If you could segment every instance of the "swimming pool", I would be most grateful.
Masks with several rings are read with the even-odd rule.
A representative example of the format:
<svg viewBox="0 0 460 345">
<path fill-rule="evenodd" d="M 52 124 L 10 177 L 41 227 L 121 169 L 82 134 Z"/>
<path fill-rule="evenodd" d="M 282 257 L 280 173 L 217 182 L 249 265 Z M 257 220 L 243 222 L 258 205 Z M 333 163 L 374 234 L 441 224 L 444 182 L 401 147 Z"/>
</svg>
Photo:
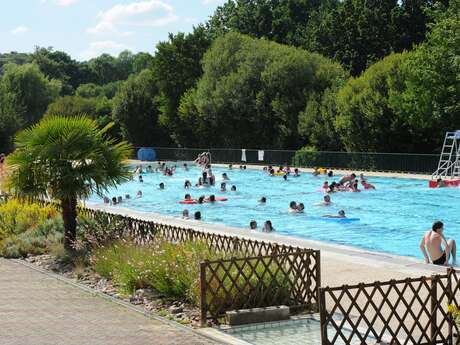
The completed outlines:
<svg viewBox="0 0 460 345">
<path fill-rule="evenodd" d="M 447 237 L 456 239 L 460 238 L 460 192 L 459 188 L 429 189 L 425 180 L 379 177 L 370 177 L 366 179 L 378 189 L 357 193 L 343 192 L 331 194 L 333 204 L 329 206 L 318 206 L 314 204 L 321 202 L 324 195 L 320 188 L 325 180 L 338 181 L 340 175 L 328 178 L 324 175 L 315 177 L 308 173 L 302 173 L 300 177 L 289 177 L 287 181 L 280 177 L 271 177 L 259 170 L 251 169 L 244 170 L 213 167 L 213 171 L 217 178 L 215 187 L 201 189 L 194 187 L 188 190 L 184 190 L 184 182 L 187 178 L 194 185 L 201 174 L 201 169 L 192 166 L 187 172 L 178 163 L 178 168 L 174 176 L 168 177 L 160 173 L 143 174 L 144 183 L 140 183 L 136 175 L 133 181 L 126 183 L 111 191 L 107 196 L 131 195 L 132 199 L 123 201 L 122 207 L 135 210 L 156 212 L 167 215 L 181 217 L 183 209 L 187 208 L 191 215 L 196 211 L 201 211 L 203 221 L 210 223 L 217 223 L 238 227 L 248 228 L 250 220 L 256 220 L 260 229 L 266 220 L 271 220 L 277 233 L 285 235 L 346 245 L 372 250 L 422 258 L 419 248 L 420 239 L 425 231 L 429 228 L 434 220 L 442 220 L 445 225 L 445 233 Z M 218 197 L 227 197 L 229 201 L 198 205 L 183 205 L 179 203 L 187 192 L 195 199 L 202 195 L 214 194 Z M 346 222 L 319 219 L 322 214 L 335 214 L 341 209 L 345 210 L 348 217 L 359 218 L 358 222 Z M 287 210 L 290 201 L 305 203 L 305 214 L 289 214 Z M 228 173 L 227 190 L 232 185 L 237 186 L 237 192 L 220 192 L 221 173 Z M 138 190 L 142 190 L 144 196 L 138 200 L 134 198 Z M 263 205 L 258 203 L 261 196 L 267 196 L 267 203 Z M 99 197 L 93 196 L 88 201 L 102 203 Z M 165 189 L 160 191 L 158 184 L 164 181 Z"/>
</svg>

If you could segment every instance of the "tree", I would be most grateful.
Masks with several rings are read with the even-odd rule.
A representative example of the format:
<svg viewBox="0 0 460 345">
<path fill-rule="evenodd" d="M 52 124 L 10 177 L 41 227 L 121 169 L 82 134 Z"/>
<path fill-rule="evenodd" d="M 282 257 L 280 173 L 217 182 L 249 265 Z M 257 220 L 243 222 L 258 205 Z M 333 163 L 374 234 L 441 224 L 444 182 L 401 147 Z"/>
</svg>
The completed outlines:
<svg viewBox="0 0 460 345">
<path fill-rule="evenodd" d="M 448 12 L 440 11 L 436 16 L 436 21 L 425 42 L 418 47 L 403 64 L 401 70 L 404 77 L 404 90 L 400 93 L 396 94 L 394 98 L 394 105 L 403 115 L 414 130 L 412 133 L 413 141 L 417 142 L 418 149 L 427 152 L 438 151 L 440 147 L 440 140 L 446 131 L 460 128 L 460 0 L 451 0 Z"/>
<path fill-rule="evenodd" d="M 196 27 L 191 34 L 178 33 L 177 35 L 170 34 L 168 41 L 158 43 L 153 65 L 154 73 L 159 91 L 157 102 L 161 111 L 160 118 L 160 123 L 169 130 L 172 138 L 175 142 L 184 145 L 190 144 L 194 140 L 187 129 L 188 125 L 182 122 L 178 114 L 178 109 L 181 97 L 189 88 L 194 87 L 203 73 L 201 63 L 202 57 L 212 43 L 203 27 Z"/>
<path fill-rule="evenodd" d="M 138 75 L 132 75 L 120 89 L 113 101 L 113 118 L 120 127 L 123 138 L 136 146 L 152 146 L 169 142 L 167 135 L 160 127 L 158 123 L 159 111 L 154 99 L 158 95 L 158 91 L 153 73 L 149 70 L 144 70 Z"/>
<path fill-rule="evenodd" d="M 15 133 L 20 129 L 22 124 L 22 120 L 17 112 L 17 107 L 15 106 L 13 97 L 5 92 L 0 83 L 0 152 L 8 152 L 12 151 L 13 147 L 13 138 Z"/>
<path fill-rule="evenodd" d="M 335 122 L 336 130 L 340 135 L 346 150 L 356 152 L 367 151 L 374 152 L 409 152 L 414 149 L 414 142 L 410 136 L 411 132 L 406 119 L 394 105 L 394 99 L 403 89 L 404 80 L 401 71 L 401 66 L 411 53 L 402 54 L 393 54 L 376 63 L 370 67 L 359 77 L 351 78 L 339 92 L 337 96 L 337 106 L 338 114 Z"/>
<path fill-rule="evenodd" d="M 125 161 L 129 158 L 131 151 L 131 146 L 125 142 L 116 143 L 105 134 L 111 125 L 100 130 L 94 121 L 85 117 L 53 117 L 44 118 L 37 124 L 18 133 L 15 140 L 16 149 L 8 158 L 8 163 L 11 168 L 9 179 L 10 185 L 14 194 L 19 197 L 26 197 L 34 199 L 43 199 L 49 197 L 60 201 L 65 230 L 64 246 L 67 250 L 71 250 L 76 237 L 77 201 L 86 198 L 93 193 L 101 195 L 109 189 L 127 180 L 131 177 L 129 165 Z"/>
<path fill-rule="evenodd" d="M 181 101 L 180 112 L 183 122 L 191 125 L 194 129 L 195 144 L 210 146 L 237 147 L 297 148 L 301 142 L 298 133 L 298 115 L 304 111 L 308 97 L 314 93 L 320 95 L 337 80 L 344 78 L 346 74 L 340 66 L 319 55 L 264 40 L 255 39 L 235 33 L 229 33 L 215 41 L 203 58 L 204 73 L 194 91 L 188 91 Z"/>
<path fill-rule="evenodd" d="M 60 82 L 54 80 L 50 80 L 45 77 L 36 64 L 27 64 L 19 66 L 13 64 L 5 65 L 5 72 L 1 81 L 3 91 L 12 103 L 12 111 L 20 118 L 25 126 L 29 126 L 39 120 L 43 115 L 47 108 L 48 104 L 52 102 L 59 94 L 60 86 Z"/>
</svg>

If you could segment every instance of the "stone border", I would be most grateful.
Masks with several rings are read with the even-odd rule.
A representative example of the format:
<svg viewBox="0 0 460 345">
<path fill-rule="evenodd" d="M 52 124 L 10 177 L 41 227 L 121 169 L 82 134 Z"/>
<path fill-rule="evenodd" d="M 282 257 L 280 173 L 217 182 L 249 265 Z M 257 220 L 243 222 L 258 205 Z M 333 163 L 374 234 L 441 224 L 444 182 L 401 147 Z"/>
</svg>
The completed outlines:
<svg viewBox="0 0 460 345">
<path fill-rule="evenodd" d="M 205 332 L 202 330 L 196 330 L 190 327 L 185 326 L 156 314 L 154 313 L 147 313 L 142 309 L 132 304 L 88 287 L 82 284 L 75 282 L 70 279 L 63 276 L 44 269 L 20 259 L 9 259 L 11 261 L 29 268 L 47 276 L 84 291 L 94 296 L 98 296 L 132 311 L 142 315 L 147 318 L 156 320 L 163 323 L 171 326 L 177 330 L 187 332 L 193 333 L 198 336 L 224 345 L 247 345 L 247 343 L 242 343 L 236 338 L 228 335 L 220 336 L 212 332 Z"/>
</svg>

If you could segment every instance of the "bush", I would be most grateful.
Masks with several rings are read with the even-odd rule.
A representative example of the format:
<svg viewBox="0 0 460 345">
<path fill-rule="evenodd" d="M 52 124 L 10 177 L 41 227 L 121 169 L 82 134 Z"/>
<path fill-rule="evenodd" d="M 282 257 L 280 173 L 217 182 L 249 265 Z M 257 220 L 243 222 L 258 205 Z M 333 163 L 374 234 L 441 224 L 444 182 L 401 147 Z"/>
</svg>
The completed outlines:
<svg viewBox="0 0 460 345">
<path fill-rule="evenodd" d="M 24 257 L 30 254 L 37 255 L 47 253 L 51 248 L 57 244 L 62 243 L 63 237 L 63 223 L 61 217 L 56 217 L 45 221 L 41 224 L 24 232 L 17 234 L 13 234 L 0 241 L 0 255 L 6 257 L 11 258 Z"/>
<path fill-rule="evenodd" d="M 22 202 L 16 199 L 13 199 L 3 204 L 0 204 L 0 241 L 5 238 L 12 235 L 17 235 L 30 230 L 33 230 L 43 223 L 47 220 L 57 216 L 57 211 L 50 206 L 41 207 L 37 204 L 32 203 Z"/>
</svg>

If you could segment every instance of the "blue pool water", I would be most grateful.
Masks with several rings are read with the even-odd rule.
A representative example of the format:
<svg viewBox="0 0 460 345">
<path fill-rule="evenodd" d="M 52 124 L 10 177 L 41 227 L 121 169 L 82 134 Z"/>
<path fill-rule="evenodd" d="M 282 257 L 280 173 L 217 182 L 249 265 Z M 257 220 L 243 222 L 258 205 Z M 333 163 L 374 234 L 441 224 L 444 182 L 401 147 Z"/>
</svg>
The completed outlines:
<svg viewBox="0 0 460 345">
<path fill-rule="evenodd" d="M 376 186 L 376 190 L 354 193 L 344 192 L 331 194 L 333 204 L 329 206 L 315 206 L 315 203 L 321 202 L 324 195 L 320 190 L 322 183 L 327 179 L 324 175 L 316 177 L 304 172 L 299 178 L 289 177 L 286 182 L 280 177 L 271 177 L 258 170 L 240 170 L 214 167 L 213 171 L 217 178 L 215 187 L 201 189 L 193 187 L 189 190 L 184 190 L 184 180 L 189 179 L 194 186 L 202 171 L 198 168 L 191 168 L 188 172 L 179 167 L 173 177 L 164 176 L 160 173 L 143 174 L 144 182 L 140 184 L 137 177 L 132 181 L 124 184 L 109 193 L 109 197 L 128 194 L 133 198 L 138 190 L 142 190 L 144 196 L 139 199 L 124 200 L 122 207 L 143 211 L 150 211 L 180 217 L 184 208 L 189 209 L 191 215 L 197 210 L 201 211 L 204 222 L 217 223 L 238 227 L 247 228 L 250 220 L 255 219 L 261 228 L 265 220 L 271 220 L 277 233 L 297 237 L 353 246 L 361 248 L 421 258 L 419 243 L 423 234 L 431 225 L 434 220 L 442 220 L 445 224 L 445 235 L 460 241 L 460 188 L 429 189 L 427 181 L 411 179 L 372 177 L 367 180 Z M 188 192 L 193 198 L 213 194 L 222 197 L 227 197 L 229 201 L 199 205 L 182 205 L 178 203 Z M 340 209 L 344 209 L 348 217 L 359 218 L 359 221 L 349 222 L 330 221 L 319 218 L 325 214 L 336 214 Z M 231 180 L 226 183 L 229 191 L 232 184 L 237 186 L 237 192 L 219 193 L 222 172 L 226 172 Z M 305 214 L 288 214 L 287 210 L 290 201 L 303 202 L 305 206 Z M 261 196 L 267 196 L 267 203 L 263 205 L 257 204 Z M 99 197 L 93 196 L 89 201 L 103 203 Z M 165 190 L 160 190 L 157 185 L 161 182 L 165 182 Z M 339 180 L 338 175 L 328 181 Z"/>
</svg>

